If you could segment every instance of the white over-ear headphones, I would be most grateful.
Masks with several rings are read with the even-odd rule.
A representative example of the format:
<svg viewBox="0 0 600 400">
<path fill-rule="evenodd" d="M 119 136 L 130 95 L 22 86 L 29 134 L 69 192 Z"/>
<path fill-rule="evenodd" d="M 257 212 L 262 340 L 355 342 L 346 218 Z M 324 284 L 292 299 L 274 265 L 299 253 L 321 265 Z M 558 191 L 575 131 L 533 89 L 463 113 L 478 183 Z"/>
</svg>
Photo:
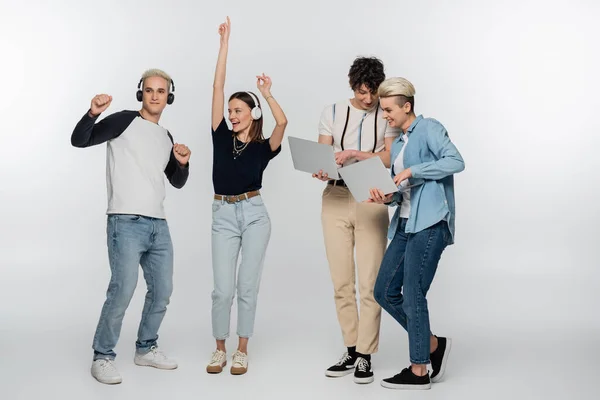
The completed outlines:
<svg viewBox="0 0 600 400">
<path fill-rule="evenodd" d="M 260 119 L 262 115 L 262 111 L 260 107 L 259 106 L 258 100 L 255 95 L 250 92 L 246 92 L 247 94 L 251 96 L 255 104 L 254 108 L 252 108 L 251 113 L 252 119 L 256 120 Z"/>
</svg>

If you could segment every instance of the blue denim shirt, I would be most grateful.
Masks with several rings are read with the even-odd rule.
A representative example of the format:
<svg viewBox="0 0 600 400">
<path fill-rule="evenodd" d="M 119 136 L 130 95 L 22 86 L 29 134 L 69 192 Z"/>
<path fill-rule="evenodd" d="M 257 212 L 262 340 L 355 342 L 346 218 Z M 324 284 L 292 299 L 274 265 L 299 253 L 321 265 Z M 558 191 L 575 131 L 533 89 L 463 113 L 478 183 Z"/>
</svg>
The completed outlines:
<svg viewBox="0 0 600 400">
<path fill-rule="evenodd" d="M 404 166 L 411 169 L 412 176 L 409 180 L 409 185 L 416 185 L 411 188 L 410 205 L 410 212 L 406 227 L 406 233 L 416 233 L 433 225 L 442 220 L 447 221 L 451 236 L 450 244 L 454 244 L 455 224 L 455 206 L 453 174 L 460 172 L 466 167 L 458 150 L 450 140 L 448 133 L 442 124 L 433 118 L 424 118 L 420 114 L 413 122 L 405 134 L 409 137 L 404 154 Z M 391 152 L 391 175 L 395 177 L 394 163 L 405 143 L 401 135 L 393 141 Z M 399 223 L 400 207 L 397 207 L 389 227 L 388 237 L 391 241 L 396 231 Z M 398 206 L 402 203 L 402 192 L 395 192 L 390 206 Z"/>
</svg>

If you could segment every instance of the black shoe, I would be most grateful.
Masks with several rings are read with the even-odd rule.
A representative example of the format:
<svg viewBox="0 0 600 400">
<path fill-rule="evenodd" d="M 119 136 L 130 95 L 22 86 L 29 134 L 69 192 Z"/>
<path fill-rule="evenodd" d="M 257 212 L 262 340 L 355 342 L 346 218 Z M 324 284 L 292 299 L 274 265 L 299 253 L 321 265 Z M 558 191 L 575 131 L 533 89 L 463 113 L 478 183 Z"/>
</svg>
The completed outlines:
<svg viewBox="0 0 600 400">
<path fill-rule="evenodd" d="M 326 370 L 325 375 L 329 377 L 339 377 L 344 376 L 353 372 L 354 370 L 354 365 L 356 361 L 356 356 L 351 355 L 346 351 L 341 358 L 337 363 Z"/>
<path fill-rule="evenodd" d="M 360 384 L 366 384 L 374 382 L 374 375 L 371 368 L 371 361 L 365 358 L 358 356 L 356 362 L 354 373 L 354 382 Z"/>
<path fill-rule="evenodd" d="M 421 377 L 417 376 L 412 372 L 411 367 L 409 367 L 404 369 L 398 374 L 390 378 L 385 379 L 381 381 L 381 385 L 386 388 L 395 389 L 422 390 L 426 390 L 431 388 L 431 381 L 428 373 L 427 375 Z"/>
<path fill-rule="evenodd" d="M 435 383 L 439 382 L 442 378 L 444 374 L 446 368 L 448 357 L 451 347 L 452 342 L 450 338 L 440 337 L 436 336 L 438 340 L 438 347 L 430 356 L 432 370 L 431 379 L 432 382 Z"/>
</svg>

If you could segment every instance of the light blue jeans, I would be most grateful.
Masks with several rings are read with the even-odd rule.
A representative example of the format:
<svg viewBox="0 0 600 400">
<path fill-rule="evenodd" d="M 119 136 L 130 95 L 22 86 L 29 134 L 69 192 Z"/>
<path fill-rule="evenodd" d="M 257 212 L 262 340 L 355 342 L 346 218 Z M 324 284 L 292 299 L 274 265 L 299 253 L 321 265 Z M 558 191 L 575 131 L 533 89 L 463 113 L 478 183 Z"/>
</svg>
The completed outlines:
<svg viewBox="0 0 600 400">
<path fill-rule="evenodd" d="M 237 336 L 247 338 L 253 336 L 258 294 L 265 256 L 271 232 L 271 226 L 270 217 L 260 195 L 249 199 L 245 199 L 235 203 L 228 203 L 223 200 L 214 200 L 212 207 L 212 255 L 214 288 L 212 294 L 212 322 L 213 336 L 218 340 L 223 340 L 229 337 L 231 308 L 237 288 Z M 238 257 L 241 249 L 242 257 L 238 272 Z"/>
<path fill-rule="evenodd" d="M 173 289 L 173 248 L 168 225 L 166 220 L 133 215 L 119 215 L 107 216 L 107 241 L 111 278 L 93 341 L 94 359 L 113 359 L 117 356 L 114 350 L 120 335 L 123 318 L 132 298 L 138 282 L 138 272 L 141 265 L 147 285 L 147 291 L 136 343 L 137 352 L 142 354 L 148 352 L 150 347 L 157 344 L 158 337 L 157 333 L 164 317 Z"/>
</svg>

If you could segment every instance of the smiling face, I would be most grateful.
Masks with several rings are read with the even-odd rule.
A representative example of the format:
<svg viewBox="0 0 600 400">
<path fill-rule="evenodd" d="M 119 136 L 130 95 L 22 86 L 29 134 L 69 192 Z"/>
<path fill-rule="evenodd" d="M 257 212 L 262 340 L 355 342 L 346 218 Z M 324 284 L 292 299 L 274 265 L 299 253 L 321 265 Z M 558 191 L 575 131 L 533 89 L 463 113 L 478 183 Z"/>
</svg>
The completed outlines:
<svg viewBox="0 0 600 400">
<path fill-rule="evenodd" d="M 382 97 L 380 100 L 380 104 L 383 111 L 383 117 L 387 120 L 390 127 L 400 128 L 405 131 L 407 130 L 414 114 L 413 112 L 411 103 L 403 96 L 392 96 L 390 97 Z"/>
<path fill-rule="evenodd" d="M 244 101 L 238 98 L 234 98 L 229 101 L 228 106 L 229 119 L 232 124 L 232 130 L 236 133 L 243 132 L 250 128 L 253 121 L 251 114 L 251 110 L 249 105 Z"/>
<path fill-rule="evenodd" d="M 371 109 L 377 101 L 378 97 L 377 92 L 374 93 L 368 89 L 368 88 L 364 83 L 358 89 L 354 90 L 354 94 L 355 98 L 354 99 L 357 107 L 361 109 L 366 110 Z"/>
<path fill-rule="evenodd" d="M 356 108 L 364 110 L 369 110 L 377 104 L 378 96 L 377 90 L 382 81 L 385 79 L 384 67 L 382 61 L 375 57 L 357 57 L 353 62 L 348 73 L 349 85 L 355 95 L 351 102 Z"/>
<path fill-rule="evenodd" d="M 143 87 L 142 108 L 149 114 L 155 116 L 159 116 L 167 105 L 167 99 L 169 91 L 169 83 L 165 78 L 158 76 L 153 76 L 145 79 L 143 83 Z"/>
</svg>

